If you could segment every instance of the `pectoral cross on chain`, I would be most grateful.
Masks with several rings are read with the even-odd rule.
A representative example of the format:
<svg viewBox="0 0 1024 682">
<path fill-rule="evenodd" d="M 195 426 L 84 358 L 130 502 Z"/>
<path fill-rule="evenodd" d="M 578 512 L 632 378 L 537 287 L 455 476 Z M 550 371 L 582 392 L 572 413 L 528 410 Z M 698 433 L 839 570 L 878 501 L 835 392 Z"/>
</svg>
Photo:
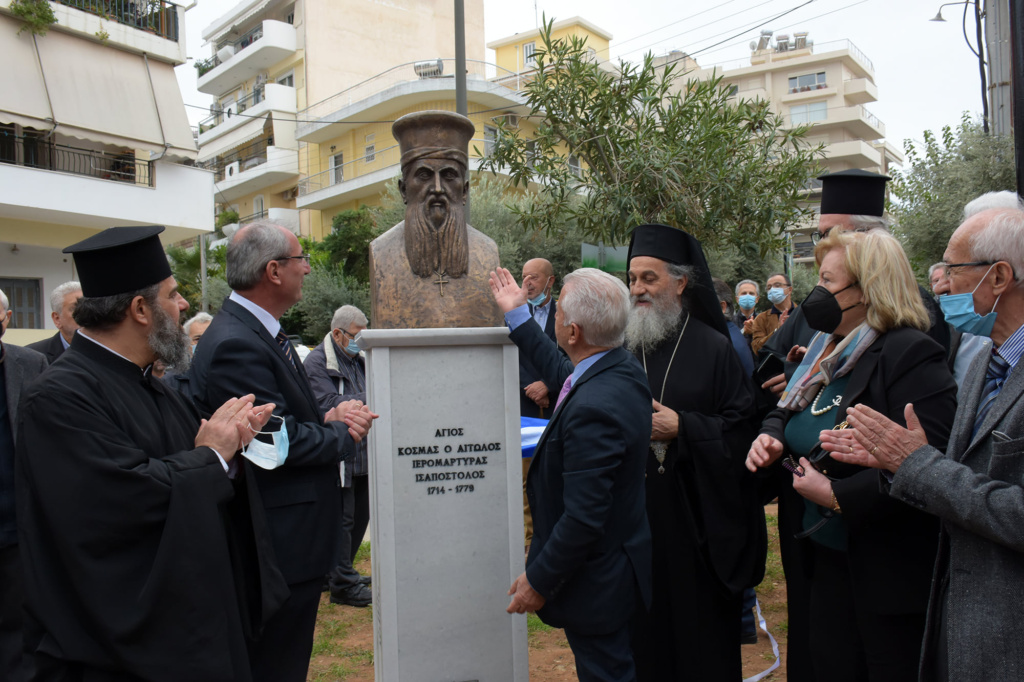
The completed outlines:
<svg viewBox="0 0 1024 682">
<path fill-rule="evenodd" d="M 434 271 L 438 278 L 434 283 L 439 285 L 440 291 L 440 296 L 444 297 L 443 288 L 444 284 L 449 283 L 449 280 L 445 279 L 445 273 L 443 272 L 439 273 Z"/>
</svg>

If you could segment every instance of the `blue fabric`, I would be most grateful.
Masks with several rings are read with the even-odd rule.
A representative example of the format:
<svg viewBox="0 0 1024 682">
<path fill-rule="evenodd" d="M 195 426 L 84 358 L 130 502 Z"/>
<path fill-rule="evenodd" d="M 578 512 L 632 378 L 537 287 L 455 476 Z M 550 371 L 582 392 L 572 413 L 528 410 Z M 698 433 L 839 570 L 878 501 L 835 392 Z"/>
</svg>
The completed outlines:
<svg viewBox="0 0 1024 682">
<path fill-rule="evenodd" d="M 998 396 L 1010 369 L 1009 363 L 1001 357 L 998 351 L 994 349 L 991 355 L 986 374 L 985 383 L 982 390 L 982 398 L 977 411 L 971 437 L 976 435 L 992 405 Z"/>
<path fill-rule="evenodd" d="M 545 419 L 525 417 L 520 417 L 521 429 L 521 446 L 523 458 L 529 458 L 533 456 L 537 444 L 543 432 L 550 420 Z"/>
<path fill-rule="evenodd" d="M 753 355 L 748 341 L 736 324 L 730 321 L 727 321 L 731 341 L 746 375 L 751 377 L 754 371 L 754 366 Z"/>
</svg>

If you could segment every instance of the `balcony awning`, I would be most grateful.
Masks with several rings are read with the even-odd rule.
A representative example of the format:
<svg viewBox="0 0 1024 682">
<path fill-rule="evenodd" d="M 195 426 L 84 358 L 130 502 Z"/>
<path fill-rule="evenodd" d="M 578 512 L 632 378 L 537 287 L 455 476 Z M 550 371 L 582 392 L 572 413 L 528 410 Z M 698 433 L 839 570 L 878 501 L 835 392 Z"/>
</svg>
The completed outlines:
<svg viewBox="0 0 1024 682">
<path fill-rule="evenodd" d="M 103 144 L 160 153 L 166 148 L 169 155 L 194 160 L 197 150 L 172 65 L 87 40 L 53 29 L 46 36 L 36 37 L 23 33 L 7 43 L 14 46 L 6 53 L 7 62 L 0 72 L 0 91 L 5 93 L 0 109 L 0 123 L 16 123 L 42 130 L 54 129 L 59 134 Z M 17 32 L 19 22 L 0 16 L 0 30 Z"/>
<path fill-rule="evenodd" d="M 221 137 L 203 145 L 199 153 L 198 160 L 203 162 L 225 153 L 232 149 L 261 136 L 264 132 L 265 124 L 269 114 L 264 114 L 249 121 Z"/>
<path fill-rule="evenodd" d="M 252 0 L 247 4 L 250 6 L 237 6 L 227 14 L 222 16 L 213 24 L 203 31 L 202 36 L 205 42 L 208 43 L 227 28 L 234 26 L 240 26 L 245 23 L 248 19 L 265 10 L 273 0 Z"/>
</svg>

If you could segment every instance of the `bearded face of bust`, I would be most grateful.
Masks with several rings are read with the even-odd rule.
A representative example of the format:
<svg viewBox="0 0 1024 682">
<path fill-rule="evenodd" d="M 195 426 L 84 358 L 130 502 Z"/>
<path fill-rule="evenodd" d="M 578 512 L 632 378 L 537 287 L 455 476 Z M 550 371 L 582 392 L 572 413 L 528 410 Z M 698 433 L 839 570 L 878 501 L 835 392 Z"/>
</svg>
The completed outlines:
<svg viewBox="0 0 1024 682">
<path fill-rule="evenodd" d="M 464 209 L 469 187 L 465 169 L 459 161 L 443 158 L 421 158 L 409 164 L 399 182 L 399 188 L 406 204 L 405 225 L 405 237 L 407 257 L 414 273 L 421 277 L 426 277 L 439 273 L 454 277 L 463 277 L 468 267 L 468 250 Z"/>
</svg>

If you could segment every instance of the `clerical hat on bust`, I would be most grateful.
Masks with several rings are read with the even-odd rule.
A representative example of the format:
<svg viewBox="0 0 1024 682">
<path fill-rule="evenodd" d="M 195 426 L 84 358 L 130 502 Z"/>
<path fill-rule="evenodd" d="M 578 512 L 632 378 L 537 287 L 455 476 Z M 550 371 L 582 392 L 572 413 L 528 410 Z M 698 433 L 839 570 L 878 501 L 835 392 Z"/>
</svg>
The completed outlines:
<svg viewBox="0 0 1024 682">
<path fill-rule="evenodd" d="M 822 181 L 822 196 L 820 210 L 820 214 L 838 214 L 882 216 L 884 212 L 885 190 L 886 183 L 890 177 L 857 169 L 851 169 L 823 175 L 817 178 Z"/>
<path fill-rule="evenodd" d="M 683 230 L 660 224 L 645 224 L 637 227 L 632 232 L 627 259 L 627 264 L 635 257 L 643 256 L 656 258 L 673 264 L 691 266 L 695 269 L 695 276 L 688 281 L 686 288 L 686 296 L 690 303 L 689 309 L 693 315 L 725 336 L 730 338 L 703 251 L 699 241 Z"/>
<path fill-rule="evenodd" d="M 107 229 L 64 249 L 63 253 L 73 254 L 83 295 L 90 298 L 109 296 L 136 291 L 160 282 L 171 276 L 170 267 L 158 235 L 164 231 L 164 226 L 146 226 L 116 227 Z"/>
<path fill-rule="evenodd" d="M 402 169 L 414 161 L 423 158 L 451 159 L 459 162 L 466 168 L 468 164 L 468 146 L 475 133 L 475 127 L 472 121 L 463 115 L 451 111 L 429 110 L 407 114 L 395 121 L 392 127 L 392 132 L 400 147 Z"/>
</svg>

